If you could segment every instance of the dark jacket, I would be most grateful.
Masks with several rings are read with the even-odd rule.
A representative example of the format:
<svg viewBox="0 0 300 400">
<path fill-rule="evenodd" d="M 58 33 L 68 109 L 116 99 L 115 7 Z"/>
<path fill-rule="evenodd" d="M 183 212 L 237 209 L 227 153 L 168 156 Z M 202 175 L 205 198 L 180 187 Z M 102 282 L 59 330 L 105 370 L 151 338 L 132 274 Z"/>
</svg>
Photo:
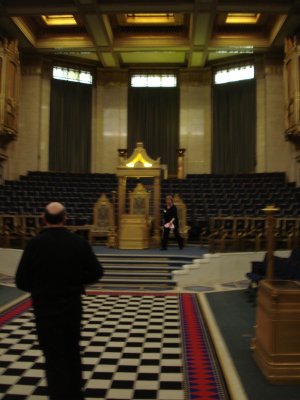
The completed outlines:
<svg viewBox="0 0 300 400">
<path fill-rule="evenodd" d="M 95 282 L 100 279 L 103 273 L 101 265 L 97 259 L 91 247 L 87 241 L 75 234 L 70 232 L 64 227 L 51 227 L 45 229 L 35 237 L 29 241 L 22 255 L 16 274 L 16 286 L 20 289 L 31 293 L 33 304 L 35 311 L 42 313 L 47 313 L 58 312 L 59 308 L 64 309 L 74 302 L 77 302 L 84 290 L 84 285 Z"/>
<path fill-rule="evenodd" d="M 175 229 L 177 229 L 179 221 L 178 220 L 178 215 L 176 206 L 173 204 L 169 209 L 167 208 L 166 207 L 163 211 L 163 220 L 164 224 L 168 223 L 169 222 L 173 219 L 174 219 L 173 222 Z"/>
</svg>

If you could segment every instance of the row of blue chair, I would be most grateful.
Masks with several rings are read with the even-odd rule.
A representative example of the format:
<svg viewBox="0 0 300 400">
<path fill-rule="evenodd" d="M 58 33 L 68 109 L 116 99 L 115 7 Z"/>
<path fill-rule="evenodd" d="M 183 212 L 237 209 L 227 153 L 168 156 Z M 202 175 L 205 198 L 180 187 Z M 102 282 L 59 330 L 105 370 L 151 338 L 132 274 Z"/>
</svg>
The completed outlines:
<svg viewBox="0 0 300 400">
<path fill-rule="evenodd" d="M 197 174 L 188 174 L 185 179 L 170 178 L 161 180 L 161 203 L 164 204 L 164 199 L 167 194 L 179 194 L 187 207 L 187 222 L 193 234 L 193 240 L 199 238 L 201 224 L 205 223 L 209 224 L 209 219 L 218 216 L 263 216 L 262 208 L 271 203 L 275 203 L 280 209 L 278 216 L 300 216 L 299 206 L 300 194 L 294 183 L 287 183 L 285 173 L 279 172 L 277 173 L 265 173 L 233 175 Z M 103 192 L 112 200 L 112 191 L 117 192 L 118 186 L 118 181 L 115 174 L 79 174 L 52 172 L 29 171 L 27 175 L 21 176 L 17 181 L 6 181 L 4 185 L 0 185 L 0 214 L 33 214 L 40 213 L 44 208 L 45 203 L 55 200 L 59 200 L 65 203 L 70 211 L 70 217 L 78 218 L 92 215 L 93 205 Z M 129 178 L 127 184 L 127 189 L 132 191 L 136 184 L 136 179 Z M 152 179 L 141 179 L 149 191 L 152 191 Z"/>
</svg>

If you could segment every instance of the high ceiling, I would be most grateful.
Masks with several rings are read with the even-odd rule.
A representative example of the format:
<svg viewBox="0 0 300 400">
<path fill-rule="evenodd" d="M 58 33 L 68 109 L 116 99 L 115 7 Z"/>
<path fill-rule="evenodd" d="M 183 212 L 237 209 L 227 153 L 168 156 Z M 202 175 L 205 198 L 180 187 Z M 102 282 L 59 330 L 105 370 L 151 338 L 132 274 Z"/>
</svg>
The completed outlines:
<svg viewBox="0 0 300 400">
<path fill-rule="evenodd" d="M 242 59 L 252 54 L 273 53 L 284 52 L 284 37 L 297 34 L 300 24 L 300 0 L 201 0 L 68 0 L 0 0 L 0 35 L 6 38 L 18 38 L 21 54 L 32 54 L 49 55 L 57 59 L 83 61 L 103 68 L 160 67 L 192 68 L 208 66 L 217 62 L 229 60 L 235 57 Z"/>
</svg>

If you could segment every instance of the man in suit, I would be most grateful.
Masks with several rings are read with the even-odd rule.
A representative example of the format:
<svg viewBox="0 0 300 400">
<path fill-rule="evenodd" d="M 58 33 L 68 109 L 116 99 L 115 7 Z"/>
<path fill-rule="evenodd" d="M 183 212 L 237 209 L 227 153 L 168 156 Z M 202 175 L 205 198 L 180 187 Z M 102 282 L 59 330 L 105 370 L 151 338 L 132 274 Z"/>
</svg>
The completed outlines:
<svg viewBox="0 0 300 400">
<path fill-rule="evenodd" d="M 102 277 L 102 268 L 88 242 L 74 233 L 69 232 L 65 226 L 66 216 L 66 209 L 61 203 L 53 202 L 45 206 L 44 219 L 46 226 L 38 235 L 29 241 L 23 253 L 16 272 L 16 286 L 20 289 L 31 293 L 34 314 L 38 339 L 45 358 L 45 366 L 50 400 L 83 400 L 82 388 L 83 384 L 80 349 L 80 336 L 82 309 L 81 296 L 84 292 L 84 285 L 95 282 Z"/>
<path fill-rule="evenodd" d="M 183 247 L 183 239 L 179 233 L 179 223 L 177 209 L 173 201 L 173 197 L 169 194 L 166 198 L 166 206 L 163 211 L 163 235 L 161 245 L 161 250 L 167 250 L 167 246 L 170 232 L 173 232 L 177 241 L 179 248 L 182 249 Z"/>
</svg>

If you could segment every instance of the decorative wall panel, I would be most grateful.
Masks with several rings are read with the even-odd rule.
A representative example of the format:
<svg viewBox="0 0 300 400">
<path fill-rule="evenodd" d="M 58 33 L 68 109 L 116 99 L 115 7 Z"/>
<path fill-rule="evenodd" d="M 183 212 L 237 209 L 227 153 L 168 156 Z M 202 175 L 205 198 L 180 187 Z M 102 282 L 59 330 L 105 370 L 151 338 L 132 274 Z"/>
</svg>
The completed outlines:
<svg viewBox="0 0 300 400">
<path fill-rule="evenodd" d="M 19 93 L 20 69 L 18 45 L 16 40 L 1 39 L 0 42 L 0 147 L 4 149 L 10 141 L 16 138 L 17 134 L 18 113 Z"/>
</svg>

